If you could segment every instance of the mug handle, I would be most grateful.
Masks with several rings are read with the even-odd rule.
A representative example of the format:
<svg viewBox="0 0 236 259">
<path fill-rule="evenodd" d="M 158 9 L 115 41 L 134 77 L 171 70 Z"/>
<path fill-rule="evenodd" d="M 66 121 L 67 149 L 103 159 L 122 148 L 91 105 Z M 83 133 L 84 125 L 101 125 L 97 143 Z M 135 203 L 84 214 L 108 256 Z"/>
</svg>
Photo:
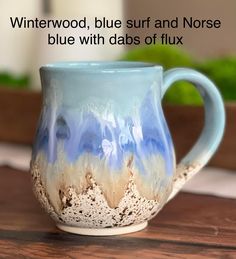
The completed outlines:
<svg viewBox="0 0 236 259">
<path fill-rule="evenodd" d="M 193 177 L 209 160 L 212 156 L 218 147 L 223 136 L 225 124 L 225 115 L 224 104 L 220 94 L 213 82 L 209 80 L 206 76 L 194 70 L 185 68 L 176 68 L 166 71 L 164 75 L 162 93 L 162 97 L 171 85 L 176 81 L 185 80 L 193 84 L 199 92 L 202 97 L 204 101 L 205 115 L 205 122 L 204 127 L 201 134 L 199 138 L 191 150 L 187 154 L 180 162 L 177 166 L 173 184 L 173 188 L 168 200 L 172 199 L 189 179 Z"/>
</svg>

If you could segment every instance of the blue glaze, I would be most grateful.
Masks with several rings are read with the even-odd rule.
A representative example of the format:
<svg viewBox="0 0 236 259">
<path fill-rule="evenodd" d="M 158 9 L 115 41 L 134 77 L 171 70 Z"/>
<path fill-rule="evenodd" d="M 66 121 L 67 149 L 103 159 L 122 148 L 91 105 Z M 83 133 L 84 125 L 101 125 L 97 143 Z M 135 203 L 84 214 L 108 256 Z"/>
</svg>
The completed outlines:
<svg viewBox="0 0 236 259">
<path fill-rule="evenodd" d="M 67 156 L 68 160 L 72 162 L 76 161 L 79 157 L 85 153 L 89 153 L 102 159 L 105 157 L 103 143 L 105 139 L 107 145 L 111 145 L 112 141 L 115 145 L 116 152 L 112 152 L 108 155 L 108 163 L 112 169 L 121 169 L 125 158 L 129 154 L 133 154 L 135 158 L 135 162 L 139 169 L 144 172 L 145 170 L 142 164 L 142 159 L 157 154 L 161 154 L 166 161 L 167 173 L 171 174 L 173 170 L 173 146 L 168 144 L 172 143 L 166 125 L 164 131 L 163 127 L 165 122 L 160 118 L 161 125 L 159 124 L 158 114 L 154 112 L 155 107 L 153 103 L 153 97 L 151 93 L 148 93 L 143 102 L 139 110 L 140 116 L 140 126 L 143 137 L 137 145 L 133 131 L 135 124 L 130 116 L 123 119 L 124 124 L 122 128 L 116 119 L 114 126 L 108 121 L 99 119 L 91 112 L 87 112 L 79 116 L 74 117 L 72 116 L 65 117 L 62 112 L 58 112 L 54 130 L 52 134 L 54 145 L 55 147 L 61 140 L 64 144 L 64 149 Z M 50 160 L 48 141 L 49 140 L 47 122 L 40 123 L 45 127 L 39 127 L 35 149 L 36 154 L 41 148 L 48 156 L 51 163 L 55 162 L 56 158 L 56 149 L 55 149 L 55 154 Z M 49 116 L 44 117 L 48 118 Z"/>
<path fill-rule="evenodd" d="M 43 151 L 47 156 L 48 162 L 53 164 L 57 159 L 57 148 L 61 144 L 69 162 L 73 164 L 84 154 L 89 154 L 105 161 L 113 171 L 119 171 L 124 165 L 125 160 L 132 155 L 134 158 L 134 162 L 140 173 L 144 175 L 149 173 L 143 162 L 154 155 L 162 156 L 165 162 L 166 175 L 174 174 L 174 154 L 172 141 L 162 112 L 160 96 L 161 94 L 160 87 L 162 79 L 162 68 L 155 66 L 148 66 L 142 63 L 133 63 L 130 68 L 126 63 L 120 62 L 114 67 L 101 63 L 95 70 L 81 67 L 76 64 L 70 68 L 61 64 L 42 68 L 41 75 L 43 88 L 44 104 L 33 152 L 34 159 L 39 151 Z"/>
</svg>

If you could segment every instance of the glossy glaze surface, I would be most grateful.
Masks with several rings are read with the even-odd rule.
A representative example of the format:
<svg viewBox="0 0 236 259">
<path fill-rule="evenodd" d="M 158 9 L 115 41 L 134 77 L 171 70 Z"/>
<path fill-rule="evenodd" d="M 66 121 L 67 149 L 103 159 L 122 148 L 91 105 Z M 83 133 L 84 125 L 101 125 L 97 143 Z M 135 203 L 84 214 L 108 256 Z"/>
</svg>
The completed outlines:
<svg viewBox="0 0 236 259">
<path fill-rule="evenodd" d="M 61 67 L 59 69 L 45 68 L 41 70 L 44 97 L 44 101 L 32 157 L 32 173 L 35 179 L 35 192 L 40 200 L 40 193 L 44 193 L 46 201 L 42 201 L 44 207 L 48 210 L 53 211 L 55 217 L 65 223 L 87 227 L 121 226 L 136 223 L 141 223 L 153 217 L 166 200 L 171 190 L 173 175 L 175 171 L 175 159 L 172 141 L 162 112 L 160 96 L 160 87 L 162 71 L 160 67 L 144 67 L 136 66 L 125 68 L 113 67 L 108 69 L 101 64 L 97 69 L 77 68 L 60 71 Z M 93 204 L 93 215 L 87 216 L 89 209 L 82 209 L 84 216 L 70 220 L 69 214 L 63 218 L 68 208 L 78 210 L 82 207 L 81 196 L 90 194 L 96 198 L 101 194 L 99 205 Z M 101 218 L 101 208 L 105 208 L 117 220 L 101 220 L 102 224 L 86 223 L 83 217 Z M 127 211 L 126 206 L 131 208 L 131 219 L 125 220 L 120 216 L 123 210 Z M 68 205 L 66 199 L 72 201 L 72 196 L 76 199 Z M 142 213 L 138 216 L 141 209 Z"/>
</svg>

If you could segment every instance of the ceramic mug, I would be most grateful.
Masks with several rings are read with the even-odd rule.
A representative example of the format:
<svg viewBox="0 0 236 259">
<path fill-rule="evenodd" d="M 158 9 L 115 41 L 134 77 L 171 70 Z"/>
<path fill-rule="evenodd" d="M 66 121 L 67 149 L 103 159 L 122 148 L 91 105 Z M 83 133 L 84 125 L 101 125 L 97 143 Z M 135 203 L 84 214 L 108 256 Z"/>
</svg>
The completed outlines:
<svg viewBox="0 0 236 259">
<path fill-rule="evenodd" d="M 33 180 L 34 192 L 42 205 L 55 221 L 59 229 L 69 232 L 88 235 L 109 235 L 122 234 L 141 230 L 147 226 L 147 222 L 157 214 L 166 202 L 172 198 L 190 178 L 198 172 L 212 156 L 219 144 L 223 134 L 225 121 L 224 106 L 220 95 L 216 87 L 208 78 L 196 71 L 185 68 L 178 68 L 170 70 L 164 73 L 161 66 L 138 62 L 70 62 L 45 65 L 40 70 L 43 95 L 43 104 L 31 160 L 31 172 Z M 163 114 L 161 102 L 164 94 L 171 84 L 180 80 L 185 80 L 194 84 L 203 98 L 205 106 L 205 126 L 199 139 L 190 152 L 176 165 L 173 143 Z M 179 123 L 192 123 L 180 121 Z"/>
</svg>

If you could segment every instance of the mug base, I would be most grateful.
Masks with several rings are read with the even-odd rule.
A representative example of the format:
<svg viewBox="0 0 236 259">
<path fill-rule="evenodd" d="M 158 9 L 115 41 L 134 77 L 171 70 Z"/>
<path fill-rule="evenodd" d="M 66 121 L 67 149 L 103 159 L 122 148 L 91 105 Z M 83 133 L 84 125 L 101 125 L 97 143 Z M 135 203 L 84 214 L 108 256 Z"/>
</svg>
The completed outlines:
<svg viewBox="0 0 236 259">
<path fill-rule="evenodd" d="M 56 226 L 61 230 L 67 232 L 81 235 L 96 236 L 106 236 L 119 235 L 131 233 L 136 232 L 142 230 L 147 227 L 148 223 L 147 221 L 142 223 L 134 225 L 121 227 L 107 228 L 80 228 L 82 227 L 69 226 L 61 224 L 57 224 Z"/>
</svg>

